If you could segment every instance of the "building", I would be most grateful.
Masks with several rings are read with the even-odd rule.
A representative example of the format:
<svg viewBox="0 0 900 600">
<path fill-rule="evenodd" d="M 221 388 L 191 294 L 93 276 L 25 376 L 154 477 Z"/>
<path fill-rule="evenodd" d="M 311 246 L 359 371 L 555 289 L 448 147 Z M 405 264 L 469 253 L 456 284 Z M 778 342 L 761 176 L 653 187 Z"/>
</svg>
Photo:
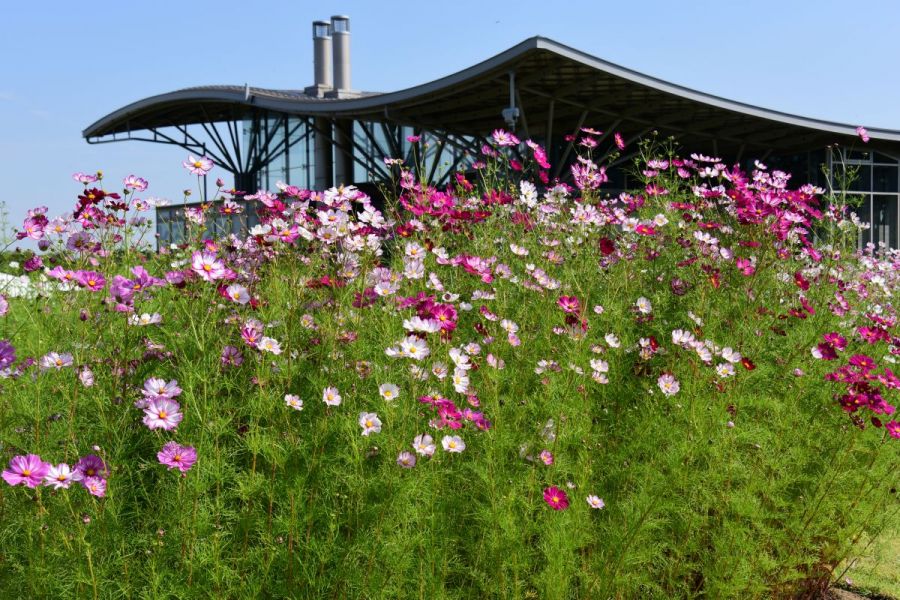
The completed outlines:
<svg viewBox="0 0 900 600">
<path fill-rule="evenodd" d="M 418 86 L 391 93 L 356 92 L 351 86 L 350 21 L 345 15 L 313 23 L 314 84 L 304 89 L 278 90 L 226 85 L 190 88 L 145 98 L 104 116 L 82 132 L 89 144 L 136 140 L 175 145 L 196 154 L 206 155 L 233 176 L 237 190 L 273 189 L 278 180 L 303 188 L 322 189 L 338 183 L 354 183 L 371 192 L 373 183 L 390 177 L 383 157 L 410 157 L 411 147 L 405 136 L 424 133 L 431 142 L 421 162 L 430 180 L 442 183 L 478 149 L 493 129 L 505 127 L 545 145 L 554 168 L 553 176 L 565 177 L 574 155 L 572 142 L 565 141 L 585 125 L 603 130 L 601 151 L 612 147 L 611 132 L 621 132 L 629 148 L 653 131 L 674 136 L 684 149 L 721 156 L 728 163 L 762 160 L 792 172 L 796 178 L 822 185 L 827 183 L 821 167 L 840 170 L 846 164 L 860 170 L 852 189 L 865 198 L 858 214 L 873 226 L 859 240 L 898 246 L 900 186 L 900 130 L 869 129 L 870 142 L 861 144 L 855 126 L 802 117 L 748 105 L 675 85 L 608 62 L 543 37 L 534 37 L 467 69 Z M 178 210 L 159 210 L 157 224 L 161 241 L 179 241 L 184 219 Z M 612 169 L 613 187 L 628 187 L 624 171 Z M 216 231 L 236 230 L 247 224 L 223 220 Z M 633 150 L 618 157 L 612 166 L 624 165 L 634 158 Z"/>
</svg>

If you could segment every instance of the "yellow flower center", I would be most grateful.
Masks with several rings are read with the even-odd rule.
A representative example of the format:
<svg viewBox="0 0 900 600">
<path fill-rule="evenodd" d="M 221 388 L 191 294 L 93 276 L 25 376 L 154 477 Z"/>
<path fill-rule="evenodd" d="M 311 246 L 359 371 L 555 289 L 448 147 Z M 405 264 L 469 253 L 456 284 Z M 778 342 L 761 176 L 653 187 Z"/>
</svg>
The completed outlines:
<svg viewBox="0 0 900 600">
<path fill-rule="evenodd" d="M 22 471 L 22 475 L 26 477 L 30 476 L 31 472 L 31 470 L 29 469 L 25 469 Z"/>
<path fill-rule="evenodd" d="M 159 413 L 159 418 L 161 419 L 165 419 L 167 416 L 167 412 L 163 410 L 162 409 Z"/>
<path fill-rule="evenodd" d="M 201 161 L 197 160 L 198 161 L 194 161 L 193 166 L 199 168 L 203 166 L 203 164 Z"/>
</svg>

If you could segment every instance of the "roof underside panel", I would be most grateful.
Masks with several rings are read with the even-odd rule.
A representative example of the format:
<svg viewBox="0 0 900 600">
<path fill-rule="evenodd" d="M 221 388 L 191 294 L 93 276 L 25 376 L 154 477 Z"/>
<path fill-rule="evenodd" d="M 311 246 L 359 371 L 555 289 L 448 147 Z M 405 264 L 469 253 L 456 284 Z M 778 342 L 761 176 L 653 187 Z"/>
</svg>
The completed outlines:
<svg viewBox="0 0 900 600">
<path fill-rule="evenodd" d="M 321 99 L 298 92 L 223 85 L 188 89 L 141 100 L 102 118 L 82 132 L 90 140 L 152 128 L 242 119 L 264 110 L 296 115 L 392 122 L 463 135 L 485 135 L 504 124 L 500 112 L 509 104 L 509 72 L 516 73 L 517 103 L 522 113 L 519 125 L 525 135 L 540 138 L 574 133 L 579 124 L 603 130 L 613 127 L 627 138 L 655 131 L 663 135 L 674 135 L 682 147 L 726 154 L 803 151 L 837 143 L 847 146 L 858 142 L 853 126 L 790 115 L 734 102 L 675 85 L 625 69 L 544 38 L 531 38 L 497 56 L 456 74 L 400 92 L 364 95 L 350 99 Z M 869 128 L 871 148 L 900 155 L 900 131 Z"/>
</svg>

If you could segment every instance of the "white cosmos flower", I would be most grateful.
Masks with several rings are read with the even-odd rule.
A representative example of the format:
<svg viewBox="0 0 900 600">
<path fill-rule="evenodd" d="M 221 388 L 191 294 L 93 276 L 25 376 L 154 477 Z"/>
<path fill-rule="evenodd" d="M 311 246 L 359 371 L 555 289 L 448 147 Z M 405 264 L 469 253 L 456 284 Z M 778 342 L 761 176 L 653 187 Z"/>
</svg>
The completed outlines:
<svg viewBox="0 0 900 600">
<path fill-rule="evenodd" d="M 244 305 L 250 301 L 250 296 L 246 288 L 239 284 L 231 284 L 226 289 L 226 293 L 231 300 L 239 304 Z"/>
<path fill-rule="evenodd" d="M 401 355 L 416 360 L 422 360 L 428 356 L 430 352 L 424 340 L 414 336 L 407 336 L 400 344 Z"/>
<path fill-rule="evenodd" d="M 363 428 L 362 435 L 367 436 L 373 433 L 380 433 L 382 423 L 376 413 L 366 413 L 364 412 L 359 414 L 359 425 Z"/>
<path fill-rule="evenodd" d="M 341 396 L 336 388 L 332 387 L 326 387 L 323 391 L 323 401 L 326 405 L 331 406 L 336 406 L 340 405 L 342 400 Z"/>
<path fill-rule="evenodd" d="M 385 383 L 379 386 L 379 393 L 384 400 L 388 401 L 392 401 L 396 399 L 399 395 L 399 388 L 395 385 L 391 383 Z"/>
<path fill-rule="evenodd" d="M 297 395 L 289 394 L 285 394 L 285 401 L 286 405 L 300 412 L 303 408 L 303 401 Z"/>
<path fill-rule="evenodd" d="M 460 453 L 465 450 L 466 445 L 462 439 L 458 436 L 444 436 L 442 439 L 442 445 L 445 451 L 453 453 Z"/>
<path fill-rule="evenodd" d="M 281 354 L 282 350 L 279 342 L 274 339 L 270 337 L 264 337 L 257 343 L 257 348 L 263 351 L 272 353 L 276 355 Z"/>
<path fill-rule="evenodd" d="M 427 434 L 420 434 L 414 438 L 413 447 L 416 453 L 425 456 L 431 456 L 434 454 L 436 447 L 433 438 Z"/>
</svg>

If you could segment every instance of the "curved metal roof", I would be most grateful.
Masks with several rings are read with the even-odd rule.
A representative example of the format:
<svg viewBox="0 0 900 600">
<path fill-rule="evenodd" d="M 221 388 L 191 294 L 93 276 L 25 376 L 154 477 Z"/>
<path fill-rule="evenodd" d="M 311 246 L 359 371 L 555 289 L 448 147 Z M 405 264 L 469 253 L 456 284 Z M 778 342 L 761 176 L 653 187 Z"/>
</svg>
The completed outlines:
<svg viewBox="0 0 900 600">
<path fill-rule="evenodd" d="M 509 104 L 508 72 L 515 71 L 522 125 L 529 136 L 568 133 L 582 124 L 620 130 L 631 136 L 654 130 L 673 135 L 686 147 L 700 149 L 715 144 L 715 150 L 723 153 L 759 150 L 794 151 L 817 148 L 836 142 L 848 145 L 858 140 L 854 125 L 803 117 L 734 101 L 677 85 L 628 69 L 542 37 L 533 37 L 476 65 L 434 81 L 392 93 L 366 93 L 347 99 L 318 98 L 297 90 L 275 90 L 241 86 L 207 86 L 184 89 L 139 100 L 101 118 L 82 132 L 89 140 L 142 129 L 244 118 L 259 109 L 305 116 L 320 116 L 394 122 L 460 134 L 484 135 L 503 123 L 499 111 Z M 899 153 L 900 131 L 868 127 L 871 148 Z"/>
</svg>

